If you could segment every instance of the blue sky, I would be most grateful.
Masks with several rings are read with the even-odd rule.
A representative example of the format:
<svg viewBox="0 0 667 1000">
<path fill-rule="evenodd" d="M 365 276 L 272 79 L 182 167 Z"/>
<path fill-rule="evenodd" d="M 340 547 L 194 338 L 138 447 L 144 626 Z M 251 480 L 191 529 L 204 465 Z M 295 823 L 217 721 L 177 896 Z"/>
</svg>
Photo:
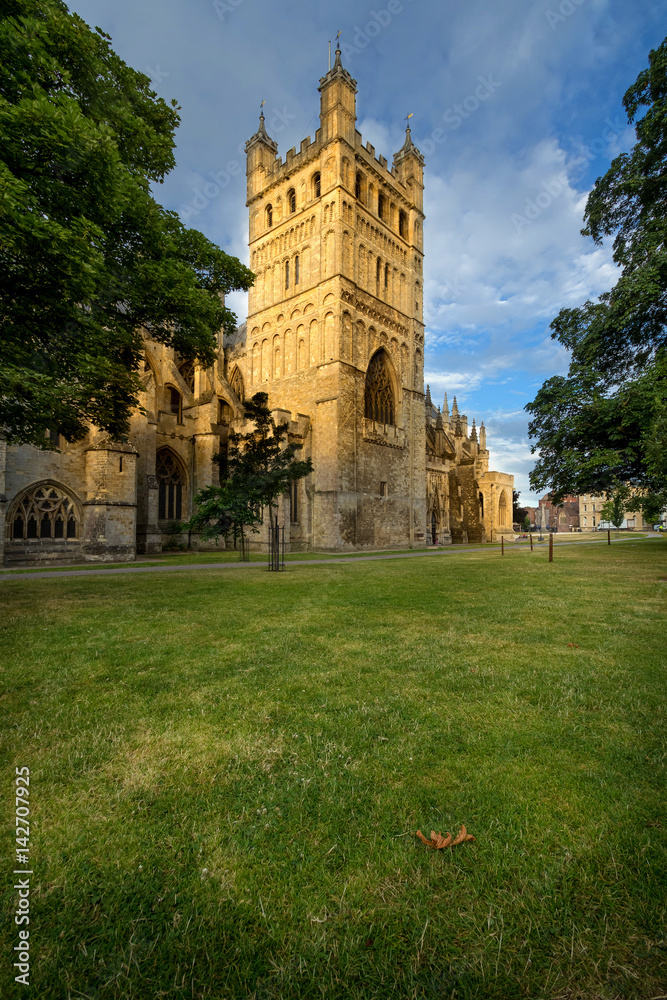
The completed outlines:
<svg viewBox="0 0 667 1000">
<path fill-rule="evenodd" d="M 610 246 L 598 247 L 580 235 L 587 193 L 615 155 L 632 147 L 634 135 L 623 114 L 621 98 L 667 33 L 667 0 L 439 0 L 381 0 L 367 5 L 361 0 L 273 0 L 75 0 L 69 7 L 111 35 L 114 48 L 126 62 L 150 75 L 160 96 L 179 100 L 182 122 L 177 134 L 177 167 L 156 192 L 158 200 L 247 264 L 244 141 L 256 131 L 260 101 L 265 100 L 267 127 L 282 155 L 318 128 L 318 80 L 327 71 L 328 43 L 340 29 L 344 64 L 358 81 L 357 128 L 388 160 L 403 143 L 406 113 L 412 112 L 412 139 L 425 155 L 425 317 L 427 336 L 425 375 L 435 402 L 456 395 L 462 411 L 487 425 L 492 469 L 513 473 L 524 503 L 537 502 L 527 483 L 532 462 L 524 408 L 547 377 L 567 370 L 567 353 L 550 339 L 549 324 L 560 309 L 596 297 L 616 281 Z M 245 296 L 238 294 L 230 304 L 245 319 Z"/>
</svg>

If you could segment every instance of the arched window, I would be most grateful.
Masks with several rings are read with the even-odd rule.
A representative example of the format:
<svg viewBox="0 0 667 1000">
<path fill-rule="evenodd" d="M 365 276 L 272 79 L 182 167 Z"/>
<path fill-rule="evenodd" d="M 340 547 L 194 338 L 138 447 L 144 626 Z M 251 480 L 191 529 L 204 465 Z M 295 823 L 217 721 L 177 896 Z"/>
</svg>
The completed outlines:
<svg viewBox="0 0 667 1000">
<path fill-rule="evenodd" d="M 289 281 L 290 275 L 289 270 L 290 272 L 289 260 L 285 262 L 285 290 L 289 289 Z"/>
<path fill-rule="evenodd" d="M 507 516 L 508 508 L 506 496 L 504 490 L 501 494 L 499 502 L 499 527 L 507 526 L 508 522 Z"/>
<path fill-rule="evenodd" d="M 267 204 L 265 215 L 266 219 L 266 223 L 267 227 L 272 227 L 273 221 L 273 209 L 271 204 Z"/>
<path fill-rule="evenodd" d="M 288 212 L 291 214 L 296 212 L 296 194 L 294 189 L 290 189 L 287 194 Z"/>
<path fill-rule="evenodd" d="M 294 260 L 294 282 L 295 286 L 299 284 L 300 270 L 300 266 L 299 255 L 297 254 Z"/>
<path fill-rule="evenodd" d="M 378 216 L 381 220 L 385 218 L 385 197 L 382 193 L 378 193 Z"/>
<path fill-rule="evenodd" d="M 17 500 L 8 518 L 8 532 L 10 537 L 16 540 L 27 539 L 78 539 L 80 532 L 80 516 L 77 505 L 72 497 L 60 486 L 54 483 L 46 483 L 25 491 Z"/>
<path fill-rule="evenodd" d="M 290 485 L 290 519 L 291 523 L 299 523 L 299 513 L 298 492 L 299 490 L 298 481 L 293 480 Z"/>
<path fill-rule="evenodd" d="M 165 448 L 158 451 L 156 458 L 156 473 L 158 480 L 158 519 L 163 520 L 179 520 L 183 512 L 183 488 L 185 484 L 185 477 L 182 466 L 171 451 Z"/>
<path fill-rule="evenodd" d="M 218 398 L 218 424 L 229 424 L 232 417 L 232 408 L 226 400 Z"/>
<path fill-rule="evenodd" d="M 399 210 L 399 234 L 402 238 L 407 239 L 407 216 L 404 210 Z"/>
<path fill-rule="evenodd" d="M 321 174 L 317 171 L 313 176 L 312 182 L 313 194 L 313 198 L 319 198 L 321 195 Z"/>
<path fill-rule="evenodd" d="M 178 370 L 190 393 L 194 394 L 195 382 L 195 366 L 193 360 L 187 360 L 178 365 Z"/>
<path fill-rule="evenodd" d="M 242 403 L 244 399 L 244 383 L 242 374 L 238 366 L 235 366 L 232 372 L 229 382 L 231 388 L 235 393 L 239 399 Z"/>
<path fill-rule="evenodd" d="M 381 259 L 378 257 L 376 261 L 376 282 L 379 289 L 381 278 Z"/>
<path fill-rule="evenodd" d="M 378 423 L 395 425 L 395 407 L 394 392 L 388 357 L 385 351 L 381 349 L 373 355 L 368 367 L 365 384 L 365 417 Z"/>
<path fill-rule="evenodd" d="M 169 396 L 169 411 L 171 414 L 176 416 L 178 424 L 182 422 L 182 398 L 180 392 L 174 386 L 166 386 Z"/>
<path fill-rule="evenodd" d="M 480 517 L 482 519 L 484 519 L 484 498 L 482 492 L 479 492 Z"/>
<path fill-rule="evenodd" d="M 389 278 L 389 267 L 388 263 L 385 264 L 384 275 L 384 286 L 386 290 L 388 288 Z"/>
</svg>

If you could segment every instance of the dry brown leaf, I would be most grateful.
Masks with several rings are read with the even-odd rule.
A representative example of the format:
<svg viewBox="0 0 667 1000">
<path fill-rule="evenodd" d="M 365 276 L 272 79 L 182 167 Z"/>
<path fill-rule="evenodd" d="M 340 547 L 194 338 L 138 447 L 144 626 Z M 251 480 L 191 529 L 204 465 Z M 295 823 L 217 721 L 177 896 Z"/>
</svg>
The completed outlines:
<svg viewBox="0 0 667 1000">
<path fill-rule="evenodd" d="M 567 645 L 568 647 L 573 648 L 580 648 L 578 644 L 570 642 L 568 642 Z"/>
<path fill-rule="evenodd" d="M 442 849 L 455 846 L 466 841 L 474 841 L 475 837 L 467 833 L 466 827 L 462 825 L 458 835 L 453 840 L 450 832 L 443 835 L 432 830 L 430 839 L 427 839 L 419 830 L 415 833 L 426 846 L 436 849 Z"/>
<path fill-rule="evenodd" d="M 435 849 L 442 849 L 451 845 L 452 839 L 451 835 L 447 832 L 444 836 L 433 831 L 431 831 L 431 840 Z"/>
<path fill-rule="evenodd" d="M 452 847 L 464 842 L 469 841 L 476 840 L 472 835 L 468 834 L 465 825 L 462 825 L 459 833 L 456 838 L 452 841 L 451 845 Z"/>
</svg>

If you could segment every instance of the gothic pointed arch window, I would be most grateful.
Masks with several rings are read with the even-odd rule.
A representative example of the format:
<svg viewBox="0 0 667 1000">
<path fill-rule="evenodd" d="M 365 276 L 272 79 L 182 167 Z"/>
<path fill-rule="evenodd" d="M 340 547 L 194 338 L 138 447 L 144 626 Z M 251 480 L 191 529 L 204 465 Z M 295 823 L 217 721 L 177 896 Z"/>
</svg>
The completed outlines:
<svg viewBox="0 0 667 1000">
<path fill-rule="evenodd" d="M 287 198 L 288 210 L 290 214 L 296 212 L 296 192 L 292 187 L 287 194 Z"/>
<path fill-rule="evenodd" d="M 501 493 L 499 501 L 499 510 L 498 514 L 499 526 L 503 527 L 508 525 L 508 506 L 505 492 L 504 489 Z"/>
<path fill-rule="evenodd" d="M 366 375 L 365 388 L 365 417 L 378 423 L 395 425 L 395 415 L 396 411 L 394 389 L 389 360 L 386 352 L 382 349 L 374 354 L 370 361 Z"/>
<path fill-rule="evenodd" d="M 78 503 L 65 488 L 54 482 L 44 482 L 26 490 L 18 496 L 7 518 L 8 536 L 14 540 L 31 539 L 50 539 L 75 540 L 80 537 L 81 515 Z"/>
<path fill-rule="evenodd" d="M 267 204 L 265 212 L 266 225 L 269 229 L 273 224 L 273 208 L 271 204 Z"/>
<path fill-rule="evenodd" d="M 178 424 L 182 422 L 182 396 L 178 389 L 171 385 L 165 387 L 168 394 L 168 404 L 169 408 L 168 412 L 175 416 L 176 416 Z"/>
<path fill-rule="evenodd" d="M 180 520 L 183 514 L 184 504 L 184 488 L 186 484 L 185 472 L 182 465 L 173 452 L 166 447 L 157 451 L 156 462 L 156 474 L 158 481 L 158 519 L 163 520 Z"/>
<path fill-rule="evenodd" d="M 320 198 L 321 194 L 321 176 L 320 172 L 316 172 L 313 176 L 312 181 L 313 198 Z"/>
<path fill-rule="evenodd" d="M 190 360 L 187 360 L 178 365 L 178 370 L 190 393 L 194 395 L 195 383 L 195 368 L 194 361 Z"/>
<path fill-rule="evenodd" d="M 244 399 L 244 383 L 242 374 L 238 366 L 235 366 L 232 372 L 229 383 L 231 388 L 242 403 Z"/>
</svg>

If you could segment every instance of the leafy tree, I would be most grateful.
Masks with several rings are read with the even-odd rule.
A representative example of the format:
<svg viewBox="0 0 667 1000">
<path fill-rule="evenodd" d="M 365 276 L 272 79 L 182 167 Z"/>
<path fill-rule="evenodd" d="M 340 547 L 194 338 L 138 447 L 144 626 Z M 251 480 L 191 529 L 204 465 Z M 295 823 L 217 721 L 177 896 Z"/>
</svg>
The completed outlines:
<svg viewBox="0 0 667 1000">
<path fill-rule="evenodd" d="M 526 514 L 521 524 L 521 527 L 524 532 L 529 531 L 531 527 L 531 523 L 530 518 L 528 514 Z"/>
<path fill-rule="evenodd" d="M 252 284 L 253 273 L 159 205 L 149 192 L 174 166 L 174 132 L 180 120 L 175 100 L 169 106 L 151 90 L 149 77 L 128 67 L 111 49 L 108 35 L 90 28 L 60 0 L 5 0 L 0 15 L 0 427 L 8 440 L 46 446 L 45 430 L 57 430 L 71 441 L 83 438 L 91 421 L 120 439 L 126 435 L 140 385 L 137 370 L 143 351 L 143 334 L 175 348 L 181 356 L 210 365 L 216 356 L 216 332 L 234 329 L 235 317 L 224 305 L 222 294 Z"/>
<path fill-rule="evenodd" d="M 230 535 L 243 541 L 245 526 L 253 526 L 262 521 L 262 508 L 268 507 L 270 516 L 279 496 L 288 493 L 293 482 L 305 477 L 313 471 L 311 459 L 297 460 L 295 456 L 301 445 L 287 442 L 288 422 L 275 423 L 268 407 L 268 394 L 260 391 L 244 404 L 244 417 L 254 423 L 254 428 L 243 435 L 232 431 L 229 436 L 229 446 L 226 458 L 226 479 L 219 487 L 209 486 L 199 491 L 195 497 L 198 510 L 189 523 L 188 528 L 201 531 L 203 538 L 215 538 Z"/>
<path fill-rule="evenodd" d="M 513 490 L 513 522 L 516 523 L 522 524 L 524 520 L 528 517 L 528 509 L 519 505 L 520 492 L 516 490 Z"/>
<path fill-rule="evenodd" d="M 650 493 L 638 499 L 639 505 L 644 519 L 648 524 L 652 525 L 661 521 L 663 512 L 667 506 L 667 491 L 656 493 Z"/>
<path fill-rule="evenodd" d="M 601 520 L 608 521 L 612 523 L 616 529 L 621 527 L 626 512 L 629 508 L 629 503 L 631 496 L 631 490 L 626 484 L 618 484 L 607 496 L 605 502 L 601 509 L 600 514 Z"/>
<path fill-rule="evenodd" d="M 600 245 L 604 236 L 614 236 L 613 256 L 622 273 L 616 285 L 595 303 L 589 301 L 579 308 L 562 310 L 551 324 L 552 336 L 572 352 L 568 377 L 556 376 L 546 381 L 527 410 L 532 416 L 528 431 L 541 455 L 529 479 L 537 491 L 549 486 L 555 499 L 570 494 L 606 492 L 618 482 L 628 482 L 648 492 L 667 488 L 667 158 L 667 40 L 649 54 L 649 65 L 622 99 L 630 123 L 636 122 L 637 141 L 631 152 L 618 155 L 604 176 L 598 179 L 587 201 L 582 232 Z"/>
</svg>

